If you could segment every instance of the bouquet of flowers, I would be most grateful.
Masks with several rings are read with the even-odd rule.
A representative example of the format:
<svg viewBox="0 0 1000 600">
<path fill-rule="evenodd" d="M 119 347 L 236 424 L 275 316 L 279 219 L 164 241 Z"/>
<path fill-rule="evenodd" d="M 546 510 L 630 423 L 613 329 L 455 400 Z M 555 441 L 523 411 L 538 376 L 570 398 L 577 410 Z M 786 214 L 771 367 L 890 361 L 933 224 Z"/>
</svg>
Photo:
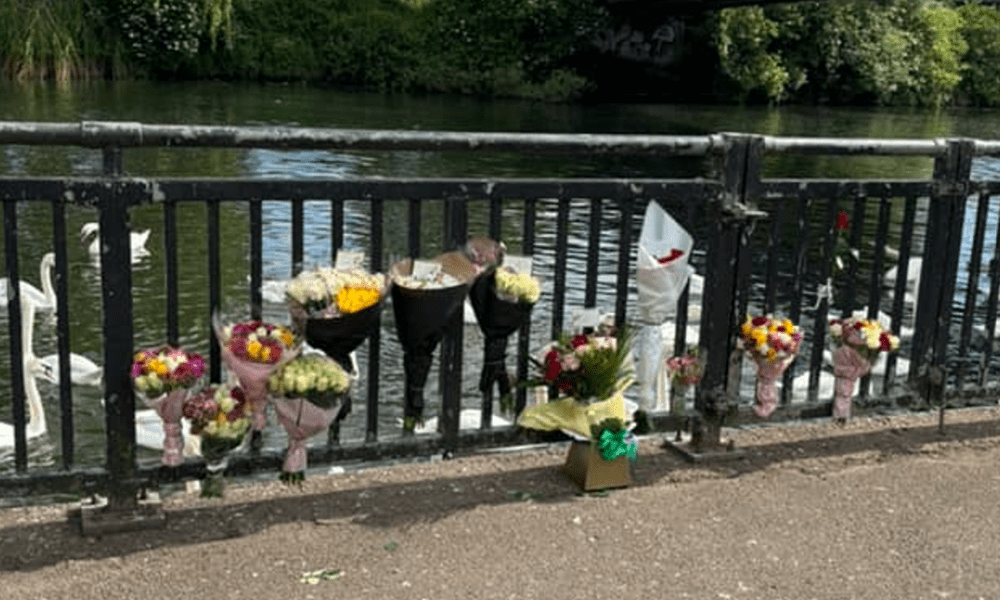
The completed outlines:
<svg viewBox="0 0 1000 600">
<path fill-rule="evenodd" d="M 778 400 L 776 382 L 797 356 L 802 338 L 800 330 L 788 319 L 777 319 L 767 316 L 748 317 L 741 326 L 739 341 L 740 345 L 758 366 L 754 411 L 760 417 L 770 416 L 777 407 Z"/>
<path fill-rule="evenodd" d="M 484 359 L 479 386 L 480 391 L 485 395 L 490 392 L 495 381 L 498 386 L 502 405 L 510 395 L 511 387 L 505 364 L 508 338 L 529 319 L 532 310 L 540 295 L 539 281 L 529 273 L 518 273 L 508 267 L 500 266 L 488 270 L 475 279 L 469 291 L 469 299 L 481 331 L 484 335 Z"/>
<path fill-rule="evenodd" d="M 500 265 L 503 263 L 506 251 L 506 245 L 501 241 L 497 241 L 485 236 L 472 236 L 467 241 L 462 250 L 467 259 L 472 263 L 478 273 Z"/>
<path fill-rule="evenodd" d="M 833 418 L 844 421 L 851 416 L 851 401 L 857 379 L 867 374 L 882 353 L 898 350 L 899 338 L 886 329 L 876 320 L 849 317 L 849 318 L 830 320 L 830 335 L 834 348 L 831 356 L 835 379 L 835 394 L 833 408 Z"/>
<path fill-rule="evenodd" d="M 242 321 L 228 322 L 217 312 L 212 320 L 221 349 L 221 355 L 228 368 L 238 379 L 253 413 L 253 430 L 262 431 L 267 423 L 264 406 L 268 378 L 276 369 L 296 356 L 301 349 L 301 340 L 287 327 L 253 319 Z"/>
<path fill-rule="evenodd" d="M 562 430 L 575 438 L 590 439 L 593 425 L 611 417 L 627 423 L 637 407 L 624 399 L 623 392 L 633 381 L 628 361 L 630 348 L 628 332 L 623 331 L 617 336 L 600 333 L 587 335 L 564 336 L 545 347 L 541 360 L 531 358 L 539 373 L 525 383 L 529 386 L 544 386 L 556 391 L 561 398 L 527 408 L 519 415 L 518 424 L 524 427 L 543 430 Z"/>
<path fill-rule="evenodd" d="M 685 354 L 669 357 L 666 362 L 667 372 L 671 382 L 672 395 L 671 400 L 671 412 L 677 416 L 683 411 L 684 399 L 690 386 L 695 385 L 701 381 L 704 365 L 704 361 L 699 346 L 689 346 Z"/>
<path fill-rule="evenodd" d="M 495 270 L 494 279 L 494 284 L 497 296 L 504 301 L 522 304 L 533 305 L 538 301 L 541 292 L 538 280 L 529 273 L 517 273 L 502 267 Z"/>
<path fill-rule="evenodd" d="M 289 443 L 282 471 L 281 480 L 287 483 L 297 483 L 303 481 L 307 462 L 306 440 L 327 428 L 336 416 L 340 407 L 340 401 L 347 394 L 352 381 L 349 375 L 336 361 L 322 354 L 303 354 L 283 366 L 272 375 L 268 382 L 268 386 L 278 419 L 288 434 Z"/>
<path fill-rule="evenodd" d="M 180 422 L 183 403 L 189 389 L 197 384 L 205 372 L 205 363 L 201 356 L 169 345 L 162 345 L 157 347 L 141 350 L 134 355 L 131 374 L 135 389 L 150 408 L 154 409 L 164 423 L 164 438 L 161 462 L 168 466 L 178 466 L 183 463 L 183 439 Z"/>
<path fill-rule="evenodd" d="M 404 431 L 411 433 L 422 418 L 424 405 L 423 392 L 435 350 L 443 337 L 445 328 L 456 311 L 461 307 L 476 273 L 475 266 L 461 253 L 456 251 L 442 254 L 429 261 L 417 261 L 406 259 L 393 264 L 390 271 L 393 283 L 391 287 L 392 303 L 398 337 L 402 347 L 405 379 L 404 414 Z"/>
<path fill-rule="evenodd" d="M 251 426 L 252 407 L 241 388 L 222 385 L 217 385 L 208 388 L 186 399 L 183 405 L 182 415 L 191 421 L 191 433 L 201 437 L 201 451 L 206 462 L 208 477 L 202 488 L 202 496 L 210 497 L 223 495 L 224 481 L 222 477 L 230 452 L 240 446 Z"/>
<path fill-rule="evenodd" d="M 387 296 L 389 281 L 383 274 L 371 274 L 358 269 L 321 268 L 316 270 L 303 272 L 291 281 L 286 288 L 289 310 L 296 328 L 304 335 L 309 344 L 323 351 L 347 370 L 354 368 L 349 355 L 377 328 L 384 300 Z"/>
<path fill-rule="evenodd" d="M 623 389 L 631 380 L 631 376 L 624 366 L 629 347 L 613 336 L 579 334 L 571 337 L 566 336 L 551 344 L 540 363 L 536 362 L 540 370 L 540 377 L 535 383 L 555 387 L 561 395 L 568 396 L 579 402 L 588 403 L 609 398 Z"/>
<path fill-rule="evenodd" d="M 648 409 L 659 403 L 663 395 L 663 324 L 676 315 L 677 302 L 687 285 L 694 270 L 688 262 L 694 245 L 693 237 L 669 214 L 655 201 L 647 204 L 636 257 L 636 285 L 638 293 L 637 318 L 639 325 L 635 343 L 638 366 L 638 393 L 641 403 Z"/>
</svg>

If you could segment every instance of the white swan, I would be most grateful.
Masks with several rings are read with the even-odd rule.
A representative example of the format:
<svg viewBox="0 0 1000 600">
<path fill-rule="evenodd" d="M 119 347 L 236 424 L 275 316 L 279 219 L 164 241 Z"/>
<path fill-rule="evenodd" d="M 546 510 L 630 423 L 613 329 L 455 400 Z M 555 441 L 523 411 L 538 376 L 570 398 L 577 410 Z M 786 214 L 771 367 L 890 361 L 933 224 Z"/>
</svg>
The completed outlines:
<svg viewBox="0 0 1000 600">
<path fill-rule="evenodd" d="M 75 385 L 84 385 L 98 387 L 103 386 L 103 369 L 87 357 L 74 353 L 70 353 L 70 380 Z M 59 354 L 50 354 L 36 359 L 38 375 L 55 385 L 59 385 Z"/>
<path fill-rule="evenodd" d="M 22 280 L 19 287 L 21 303 L 31 302 L 37 311 L 42 312 L 54 311 L 56 306 L 56 297 L 52 280 L 52 270 L 55 264 L 55 253 L 46 253 L 40 263 L 41 290 L 29 283 Z M 5 277 L 0 280 L 0 309 L 8 306 L 8 279 Z"/>
<path fill-rule="evenodd" d="M 154 450 L 163 451 L 164 432 L 163 422 L 154 409 L 143 409 L 135 411 L 135 420 L 136 442 L 140 446 Z M 181 419 L 182 434 L 184 441 L 183 456 L 200 456 L 200 436 L 190 434 L 191 421 L 185 417 Z"/>
<path fill-rule="evenodd" d="M 30 344 L 33 326 L 35 307 L 31 302 L 23 302 L 21 306 L 22 320 L 22 341 L 23 347 L 22 356 L 23 380 L 28 409 L 28 418 L 25 432 L 28 439 L 38 437 L 46 433 L 47 427 L 45 415 L 36 381 L 37 367 Z M 15 431 L 12 424 L 0 422 L 0 448 L 14 447 Z"/>
<path fill-rule="evenodd" d="M 45 415 L 30 358 L 26 357 L 23 362 L 24 374 L 24 384 L 25 394 L 28 406 L 28 418 L 25 433 L 27 439 L 33 439 L 46 433 L 47 427 Z M 0 448 L 14 447 L 14 426 L 0 421 Z"/>
<path fill-rule="evenodd" d="M 101 253 L 101 242 L 99 232 L 99 224 L 95 222 L 88 222 L 83 225 L 81 229 L 81 242 L 87 246 L 92 259 L 99 260 Z M 130 232 L 131 259 L 134 264 L 140 259 L 151 254 L 146 248 L 146 243 L 152 230 L 147 229 L 140 232 Z"/>
</svg>

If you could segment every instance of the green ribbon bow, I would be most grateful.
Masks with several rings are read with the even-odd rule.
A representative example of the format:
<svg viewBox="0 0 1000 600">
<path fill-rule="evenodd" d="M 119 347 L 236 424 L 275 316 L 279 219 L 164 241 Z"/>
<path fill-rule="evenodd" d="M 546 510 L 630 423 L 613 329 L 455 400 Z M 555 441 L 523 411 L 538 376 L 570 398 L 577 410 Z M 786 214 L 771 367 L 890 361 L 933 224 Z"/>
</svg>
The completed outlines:
<svg viewBox="0 0 1000 600">
<path fill-rule="evenodd" d="M 626 441 L 627 431 L 621 430 L 614 432 L 606 429 L 600 434 L 599 441 L 599 445 L 602 457 L 606 460 L 613 460 L 620 456 L 628 456 L 631 460 L 635 460 L 637 456 L 636 453 L 637 444 L 632 440 Z"/>
</svg>

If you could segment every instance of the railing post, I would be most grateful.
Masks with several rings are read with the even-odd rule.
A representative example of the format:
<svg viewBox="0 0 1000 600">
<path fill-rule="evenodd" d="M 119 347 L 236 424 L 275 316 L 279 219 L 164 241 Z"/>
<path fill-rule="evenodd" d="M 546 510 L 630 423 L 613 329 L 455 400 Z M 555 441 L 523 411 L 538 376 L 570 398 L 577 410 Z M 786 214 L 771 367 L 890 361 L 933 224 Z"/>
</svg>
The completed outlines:
<svg viewBox="0 0 1000 600">
<path fill-rule="evenodd" d="M 746 280 L 748 273 L 748 212 L 744 203 L 748 195 L 754 192 L 754 182 L 760 179 L 760 160 L 764 149 L 761 138 L 724 135 L 720 154 L 715 157 L 717 170 L 724 187 L 722 195 L 709 201 L 707 218 L 709 246 L 707 256 L 700 336 L 701 349 L 707 359 L 701 382 L 697 389 L 695 407 L 698 414 L 692 425 L 691 447 L 695 453 L 722 451 L 721 428 L 729 411 L 738 398 L 738 377 L 741 357 L 736 345 L 735 331 L 746 303 Z"/>
<path fill-rule="evenodd" d="M 121 170 L 121 148 L 107 148 L 105 152 L 104 163 L 109 177 L 102 187 L 98 204 L 99 220 L 101 278 L 104 346 L 104 392 L 108 481 L 106 490 L 107 504 L 83 505 L 81 522 L 83 533 L 92 535 L 148 527 L 162 526 L 165 520 L 157 499 L 139 504 L 139 493 L 141 484 L 137 477 L 134 393 L 130 373 L 133 351 L 133 322 L 130 209 L 137 188 L 116 180 Z"/>
<path fill-rule="evenodd" d="M 935 191 L 928 208 L 927 227 L 917 302 L 913 338 L 912 359 L 909 377 L 911 384 L 915 384 L 925 402 L 943 407 L 946 378 L 946 363 L 952 305 L 959 263 L 966 199 L 974 147 L 972 140 L 948 140 L 946 155 L 935 159 L 934 169 Z"/>
</svg>

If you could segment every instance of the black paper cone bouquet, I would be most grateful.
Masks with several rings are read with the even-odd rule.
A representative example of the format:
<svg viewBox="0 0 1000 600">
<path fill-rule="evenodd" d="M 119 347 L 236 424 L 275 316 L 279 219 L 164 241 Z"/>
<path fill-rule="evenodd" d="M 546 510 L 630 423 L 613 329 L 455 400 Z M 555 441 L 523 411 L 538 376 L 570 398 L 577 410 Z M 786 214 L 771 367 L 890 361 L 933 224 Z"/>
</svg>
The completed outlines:
<svg viewBox="0 0 1000 600">
<path fill-rule="evenodd" d="M 540 295 L 540 288 L 537 280 L 528 273 L 517 273 L 511 268 L 502 265 L 490 267 L 476 277 L 469 290 L 469 298 L 479 326 L 485 338 L 484 360 L 479 385 L 480 392 L 487 394 L 495 383 L 498 387 L 501 399 L 509 396 L 511 389 L 505 363 L 509 336 L 520 329 L 530 318 L 531 312 Z"/>
<path fill-rule="evenodd" d="M 404 259 L 392 265 L 390 274 L 392 278 L 391 294 L 397 334 L 403 350 L 405 385 L 404 410 L 404 430 L 412 431 L 423 417 L 424 401 L 423 393 L 435 351 L 443 337 L 450 318 L 461 308 L 475 274 L 475 267 L 461 252 L 448 252 L 429 260 Z"/>
<path fill-rule="evenodd" d="M 361 345 L 378 326 L 390 282 L 384 274 L 372 274 L 354 269 L 321 268 L 302 273 L 289 282 L 286 288 L 289 309 L 294 325 L 310 346 L 322 351 L 350 373 L 355 370 L 350 354 Z"/>
</svg>

